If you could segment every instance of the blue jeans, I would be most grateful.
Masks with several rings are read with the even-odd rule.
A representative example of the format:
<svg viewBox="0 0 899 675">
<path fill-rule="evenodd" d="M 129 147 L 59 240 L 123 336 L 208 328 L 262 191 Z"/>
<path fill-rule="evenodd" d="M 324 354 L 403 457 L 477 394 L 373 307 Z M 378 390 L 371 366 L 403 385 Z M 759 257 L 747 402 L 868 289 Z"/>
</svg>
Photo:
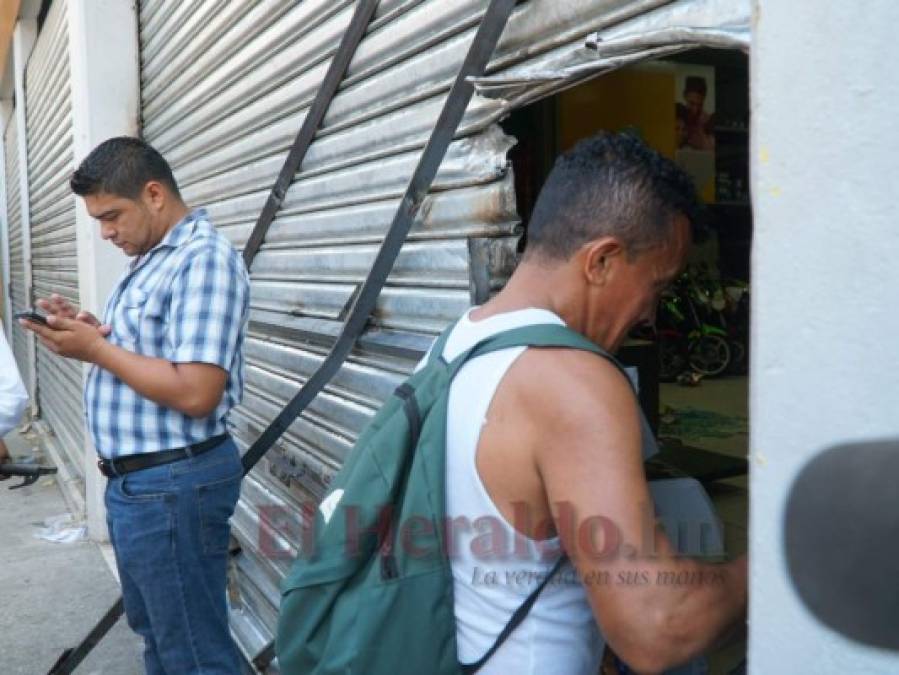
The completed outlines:
<svg viewBox="0 0 899 675">
<path fill-rule="evenodd" d="M 242 469 L 239 454 L 231 438 L 201 455 L 109 479 L 105 496 L 109 530 L 121 581 L 125 610 L 129 626 L 145 640 L 144 661 L 147 675 L 237 675 L 241 672 L 236 649 L 229 632 L 226 599 L 226 580 L 230 528 L 229 521 L 238 499 Z"/>
</svg>

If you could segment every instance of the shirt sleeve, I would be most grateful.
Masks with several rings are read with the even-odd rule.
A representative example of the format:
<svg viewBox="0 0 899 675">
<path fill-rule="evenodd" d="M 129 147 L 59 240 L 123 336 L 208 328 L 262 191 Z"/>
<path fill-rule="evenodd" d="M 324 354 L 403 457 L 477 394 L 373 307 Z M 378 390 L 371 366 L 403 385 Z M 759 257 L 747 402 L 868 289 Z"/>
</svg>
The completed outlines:
<svg viewBox="0 0 899 675">
<path fill-rule="evenodd" d="M 242 262 L 234 252 L 211 244 L 191 255 L 173 283 L 166 343 L 171 361 L 177 363 L 206 363 L 216 365 L 227 371 L 232 370 L 247 318 L 249 301 L 249 285 L 248 276 Z"/>
<path fill-rule="evenodd" d="M 22 381 L 12 353 L 4 335 L 0 330 L 0 439 L 14 428 L 19 422 L 27 404 L 28 398 L 27 392 Z"/>
</svg>

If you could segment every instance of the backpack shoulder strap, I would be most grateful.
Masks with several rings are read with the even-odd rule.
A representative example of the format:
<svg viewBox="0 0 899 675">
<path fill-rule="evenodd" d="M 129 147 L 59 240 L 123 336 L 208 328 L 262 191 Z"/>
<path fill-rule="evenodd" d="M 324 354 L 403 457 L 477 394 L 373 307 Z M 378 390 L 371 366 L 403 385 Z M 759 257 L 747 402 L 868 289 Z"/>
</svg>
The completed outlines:
<svg viewBox="0 0 899 675">
<path fill-rule="evenodd" d="M 535 603 L 541 593 L 551 580 L 558 572 L 567 560 L 567 555 L 563 554 L 549 572 L 513 614 L 510 619 L 488 651 L 476 663 L 460 665 L 463 675 L 472 675 L 480 670 L 512 633 L 524 620 Z"/>
<path fill-rule="evenodd" d="M 443 354 L 450 335 L 461 319 L 453 322 L 448 326 L 444 330 L 433 343 L 428 356 L 427 364 L 432 365 L 443 359 Z"/>
</svg>

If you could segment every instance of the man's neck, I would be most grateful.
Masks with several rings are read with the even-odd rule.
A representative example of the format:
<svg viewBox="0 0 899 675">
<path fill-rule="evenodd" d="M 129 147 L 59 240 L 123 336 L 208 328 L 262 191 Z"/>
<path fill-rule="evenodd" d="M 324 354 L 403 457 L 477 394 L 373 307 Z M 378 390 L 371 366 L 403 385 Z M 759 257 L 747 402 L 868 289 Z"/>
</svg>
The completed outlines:
<svg viewBox="0 0 899 675">
<path fill-rule="evenodd" d="M 568 304 L 559 290 L 565 287 L 561 282 L 558 271 L 530 262 L 522 262 L 500 293 L 472 313 L 471 319 L 480 320 L 495 315 L 530 308 L 545 309 L 558 315 L 568 324 L 573 317 L 569 316 Z"/>
<path fill-rule="evenodd" d="M 173 207 L 168 219 L 168 224 L 162 235 L 163 238 L 179 223 L 190 213 L 190 209 L 182 202 Z"/>
<path fill-rule="evenodd" d="M 584 335 L 608 349 L 613 349 L 602 339 L 602 331 L 597 335 L 597 328 L 607 323 L 601 316 L 590 315 L 587 301 L 578 285 L 573 279 L 574 271 L 566 265 L 543 265 L 539 261 L 525 260 L 517 268 L 502 291 L 470 315 L 472 320 L 477 321 L 499 314 L 530 308 L 543 309 L 556 314 L 571 329 Z"/>
<path fill-rule="evenodd" d="M 179 202 L 164 213 L 162 220 L 166 225 L 161 230 L 155 240 L 153 247 L 157 246 L 191 211 L 183 202 Z"/>
</svg>

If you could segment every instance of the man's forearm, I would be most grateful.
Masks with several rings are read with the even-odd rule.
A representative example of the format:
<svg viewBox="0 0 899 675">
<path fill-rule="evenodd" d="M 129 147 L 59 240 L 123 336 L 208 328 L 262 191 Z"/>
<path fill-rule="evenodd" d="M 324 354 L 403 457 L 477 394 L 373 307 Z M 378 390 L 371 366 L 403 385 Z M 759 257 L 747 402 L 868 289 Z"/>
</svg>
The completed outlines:
<svg viewBox="0 0 899 675">
<path fill-rule="evenodd" d="M 745 559 L 731 563 L 719 565 L 704 563 L 688 558 L 675 556 L 663 545 L 663 551 L 656 559 L 635 563 L 625 561 L 620 569 L 636 582 L 629 587 L 632 592 L 620 597 L 617 602 L 626 604 L 625 621 L 604 624 L 601 610 L 597 617 L 612 647 L 636 673 L 643 675 L 660 673 L 680 665 L 720 644 L 724 638 L 734 634 L 736 628 L 744 622 L 746 606 L 746 570 Z M 621 579 L 621 571 L 612 578 Z"/>
<path fill-rule="evenodd" d="M 108 342 L 104 341 L 98 347 L 92 360 L 97 366 L 112 373 L 140 395 L 162 406 L 174 409 L 189 415 L 195 414 L 199 405 L 194 392 L 194 383 L 187 381 L 176 365 L 168 360 L 136 354 Z"/>
<path fill-rule="evenodd" d="M 678 566 L 685 579 L 692 578 L 695 582 L 684 584 L 683 593 L 673 604 L 673 610 L 669 615 L 669 631 L 673 643 L 682 647 L 685 661 L 693 654 L 702 653 L 722 644 L 744 624 L 747 604 L 747 562 L 745 557 L 727 564 L 706 564 L 687 559 L 681 559 Z"/>
</svg>

